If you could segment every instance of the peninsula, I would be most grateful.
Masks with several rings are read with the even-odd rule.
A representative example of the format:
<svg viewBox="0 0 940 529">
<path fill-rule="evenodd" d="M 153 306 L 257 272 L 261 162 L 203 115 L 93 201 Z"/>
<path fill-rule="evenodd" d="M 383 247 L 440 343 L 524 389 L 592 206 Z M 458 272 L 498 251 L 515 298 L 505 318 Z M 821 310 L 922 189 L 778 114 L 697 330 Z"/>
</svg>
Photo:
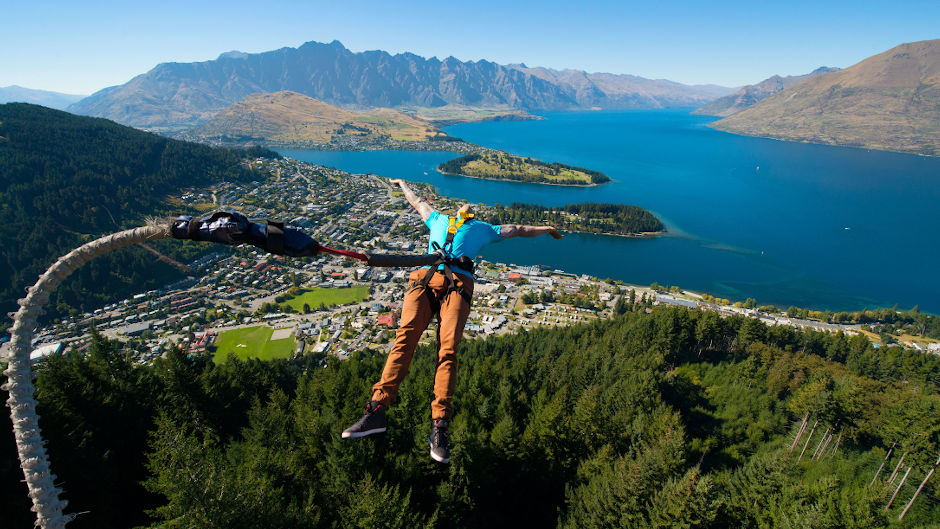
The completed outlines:
<svg viewBox="0 0 940 529">
<path fill-rule="evenodd" d="M 440 164 L 437 170 L 443 173 L 476 178 L 559 185 L 590 186 L 602 184 L 610 181 L 609 177 L 597 171 L 558 163 L 548 163 L 531 158 L 515 156 L 504 152 L 493 151 L 463 156 Z"/>
<path fill-rule="evenodd" d="M 659 219 L 648 211 L 638 206 L 602 203 L 578 203 L 552 208 L 533 204 L 513 203 L 508 206 L 496 205 L 482 208 L 488 220 L 495 224 L 546 224 L 551 225 L 562 231 L 582 233 L 636 237 L 650 237 L 665 233 L 665 228 Z"/>
<path fill-rule="evenodd" d="M 296 92 L 283 91 L 275 93 L 256 93 L 228 107 L 204 124 L 188 132 L 199 141 L 216 140 L 238 145 L 264 144 L 274 146 L 296 146 L 308 143 L 323 143 L 338 142 L 345 138 L 355 138 L 365 141 L 384 139 L 403 141 L 426 141 L 433 138 L 447 137 L 440 129 L 427 122 L 389 108 L 379 108 L 361 112 L 354 112 L 337 107 Z"/>
<path fill-rule="evenodd" d="M 470 154 L 492 151 L 447 135 L 439 128 L 445 124 L 462 123 L 471 121 L 533 119 L 538 117 L 505 109 L 484 110 L 453 107 L 439 109 L 427 119 L 418 116 L 419 110 L 412 109 L 411 114 L 388 108 L 375 108 L 357 111 L 347 110 L 295 92 L 282 91 L 274 93 L 256 93 L 226 108 L 205 124 L 171 134 L 174 138 L 217 146 L 244 148 L 259 145 L 274 148 L 325 150 L 386 150 L 451 151 L 463 154 Z"/>
</svg>

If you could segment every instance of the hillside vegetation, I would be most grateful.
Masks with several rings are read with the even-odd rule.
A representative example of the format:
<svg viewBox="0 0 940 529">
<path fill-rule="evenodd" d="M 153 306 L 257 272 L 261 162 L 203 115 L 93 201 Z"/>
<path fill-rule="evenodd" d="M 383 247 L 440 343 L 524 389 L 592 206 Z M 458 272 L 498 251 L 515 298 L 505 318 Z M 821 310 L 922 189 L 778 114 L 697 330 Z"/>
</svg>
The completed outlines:
<svg viewBox="0 0 940 529">
<path fill-rule="evenodd" d="M 841 145 L 933 155 L 940 155 L 940 39 L 901 45 L 843 70 L 808 79 L 763 100 L 755 105 L 711 125 L 717 129 L 735 133 L 795 141 Z"/>
<path fill-rule="evenodd" d="M 0 312 L 16 310 L 16 301 L 46 267 L 73 248 L 95 237 L 142 223 L 147 215 L 169 212 L 166 199 L 181 188 L 212 184 L 226 180 L 250 180 L 253 175 L 240 165 L 247 151 L 219 149 L 163 138 L 102 119 L 82 117 L 30 104 L 12 103 L 0 105 L 0 211 L 4 220 L 0 226 Z M 132 292 L 139 292 L 179 277 L 180 272 L 138 247 L 108 255 L 79 270 L 56 291 L 50 306 L 61 311 L 94 308 Z M 192 245 L 154 245 L 182 260 L 203 251 Z"/>
<path fill-rule="evenodd" d="M 389 432 L 362 439 L 341 439 L 339 433 L 361 415 L 370 387 L 381 372 L 385 357 L 354 354 L 348 362 L 310 356 L 301 361 L 230 361 L 223 365 L 174 351 L 151 366 L 133 365 L 114 343 L 96 338 L 89 353 L 48 358 L 39 370 L 37 397 L 53 469 L 66 489 L 70 512 L 84 512 L 69 527 L 102 529 L 134 526 L 194 528 L 459 527 L 467 528 L 550 527 L 593 529 L 657 527 L 864 528 L 892 526 L 940 451 L 940 358 L 892 348 L 876 350 L 863 338 L 765 326 L 756 320 L 678 308 L 652 307 L 624 304 L 620 317 L 587 325 L 535 331 L 463 343 L 452 425 L 452 463 L 442 466 L 428 457 L 429 395 L 435 364 L 433 350 L 421 347 L 389 415 Z M 1 507 L 10 527 L 26 527 L 33 520 L 9 433 L 0 446 Z M 940 517 L 940 482 L 931 481 L 904 520 L 903 527 L 932 527 Z M 889 511 L 889 477 L 901 454 L 913 469 Z M 803 418 L 810 422 L 795 450 L 789 450 Z M 874 474 L 892 445 L 896 449 L 872 487 Z M 827 435 L 834 434 L 828 447 L 816 448 Z"/>
<path fill-rule="evenodd" d="M 492 153 L 466 155 L 440 164 L 437 169 L 443 173 L 479 178 L 565 185 L 596 185 L 610 181 L 609 177 L 600 172 L 558 163 L 549 163 L 531 158 L 515 156 L 502 152 L 490 152 Z"/>
<path fill-rule="evenodd" d="M 363 112 L 351 112 L 295 92 L 282 91 L 275 93 L 262 93 L 254 94 L 224 109 L 207 123 L 195 129 L 192 134 L 201 139 L 218 139 L 251 144 L 262 143 L 281 146 L 309 143 L 327 143 L 343 137 L 355 136 L 364 139 L 423 140 L 444 134 L 436 126 L 393 109 L 381 108 Z"/>
</svg>

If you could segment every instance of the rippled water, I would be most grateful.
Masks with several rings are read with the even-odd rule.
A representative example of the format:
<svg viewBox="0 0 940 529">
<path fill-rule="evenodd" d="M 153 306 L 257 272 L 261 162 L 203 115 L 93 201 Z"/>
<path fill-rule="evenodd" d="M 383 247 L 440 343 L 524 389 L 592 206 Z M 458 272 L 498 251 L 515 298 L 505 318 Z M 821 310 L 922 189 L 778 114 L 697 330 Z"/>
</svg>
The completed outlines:
<svg viewBox="0 0 940 529">
<path fill-rule="evenodd" d="M 672 110 L 660 111 L 551 113 L 544 121 L 472 123 L 447 128 L 448 133 L 487 147 L 603 171 L 615 181 L 590 189 L 490 181 L 443 175 L 434 170 L 438 163 L 456 156 L 450 153 L 394 151 L 352 152 L 281 151 L 290 157 L 343 169 L 431 183 L 443 194 L 486 203 L 526 202 L 553 205 L 586 201 L 636 204 L 652 211 L 668 225 L 670 235 L 654 239 L 570 235 L 560 242 L 547 238 L 509 241 L 489 246 L 483 254 L 490 259 L 521 264 L 537 264 L 640 284 L 658 283 L 707 292 L 732 299 L 756 298 L 759 303 L 845 310 L 899 304 L 903 309 L 917 304 L 924 310 L 940 314 L 940 159 L 857 149 L 793 143 L 731 135 L 705 127 L 713 119 Z"/>
</svg>

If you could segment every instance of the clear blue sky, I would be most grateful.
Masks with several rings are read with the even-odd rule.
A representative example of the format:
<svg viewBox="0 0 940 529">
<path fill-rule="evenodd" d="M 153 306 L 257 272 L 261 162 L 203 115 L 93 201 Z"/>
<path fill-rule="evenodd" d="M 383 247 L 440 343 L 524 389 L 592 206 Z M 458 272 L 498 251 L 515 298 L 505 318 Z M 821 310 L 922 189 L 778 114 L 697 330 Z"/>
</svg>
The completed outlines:
<svg viewBox="0 0 940 529">
<path fill-rule="evenodd" d="M 408 51 L 421 55 L 476 60 L 631 74 L 692 84 L 711 83 L 732 86 L 754 83 L 774 74 L 802 74 L 823 65 L 845 67 L 904 42 L 940 38 L 940 0 L 856 1 L 685 1 L 545 1 L 479 0 L 473 2 L 361 0 L 256 1 L 77 1 L 9 1 L 0 11 L 0 33 L 4 40 L 0 56 L 0 86 L 15 85 L 83 95 L 124 82 L 162 62 L 208 61 L 229 50 L 260 52 L 312 41 L 338 40 L 353 51 L 380 49 L 395 53 Z"/>
</svg>

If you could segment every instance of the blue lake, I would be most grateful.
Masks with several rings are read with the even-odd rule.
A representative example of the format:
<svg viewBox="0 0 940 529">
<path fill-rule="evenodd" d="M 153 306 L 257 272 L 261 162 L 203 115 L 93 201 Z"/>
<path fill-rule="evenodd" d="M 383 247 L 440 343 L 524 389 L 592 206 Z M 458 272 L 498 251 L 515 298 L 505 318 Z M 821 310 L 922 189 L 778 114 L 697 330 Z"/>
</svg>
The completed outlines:
<svg viewBox="0 0 940 529">
<path fill-rule="evenodd" d="M 450 153 L 395 151 L 347 152 L 282 150 L 285 156 L 350 171 L 431 183 L 441 194 L 486 203 L 526 202 L 553 205 L 592 201 L 639 205 L 653 212 L 667 224 L 669 235 L 649 240 L 571 234 L 560 242 L 547 238 L 516 240 L 489 246 L 484 252 L 486 259 L 521 264 L 536 264 L 639 284 L 675 285 L 737 300 L 753 296 L 760 303 L 847 311 L 896 304 L 940 314 L 940 158 L 751 138 L 714 131 L 706 126 L 713 118 L 689 115 L 686 111 L 654 111 L 550 113 L 545 121 L 489 122 L 451 126 L 446 132 L 471 142 L 521 155 L 595 169 L 609 175 L 614 182 L 593 188 L 558 187 L 471 179 L 439 174 L 434 167 L 456 155 Z"/>
</svg>

